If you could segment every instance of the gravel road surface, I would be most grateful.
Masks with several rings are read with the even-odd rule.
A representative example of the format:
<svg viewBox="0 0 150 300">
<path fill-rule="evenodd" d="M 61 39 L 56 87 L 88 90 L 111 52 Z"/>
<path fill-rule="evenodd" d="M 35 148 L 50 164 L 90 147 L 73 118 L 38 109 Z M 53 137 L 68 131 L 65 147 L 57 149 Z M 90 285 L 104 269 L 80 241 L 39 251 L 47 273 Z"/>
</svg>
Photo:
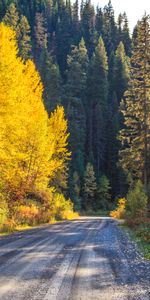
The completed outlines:
<svg viewBox="0 0 150 300">
<path fill-rule="evenodd" d="M 123 300 L 127 299 L 144 300 L 150 300 L 150 262 L 145 260 L 142 256 L 137 247 L 117 224 L 117 223 L 109 218 L 85 217 L 74 221 L 58 223 L 53 225 L 49 225 L 23 232 L 19 232 L 7 237 L 0 237 L 0 300 L 88 300 L 92 299 L 96 300 L 100 299 L 105 300 Z"/>
</svg>

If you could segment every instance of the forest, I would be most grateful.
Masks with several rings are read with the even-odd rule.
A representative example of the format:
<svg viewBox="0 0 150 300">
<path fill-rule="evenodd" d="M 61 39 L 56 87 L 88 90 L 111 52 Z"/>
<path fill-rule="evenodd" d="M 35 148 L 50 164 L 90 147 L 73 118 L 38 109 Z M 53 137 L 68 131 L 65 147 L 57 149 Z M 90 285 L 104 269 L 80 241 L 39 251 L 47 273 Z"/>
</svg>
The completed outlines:
<svg viewBox="0 0 150 300">
<path fill-rule="evenodd" d="M 110 0 L 104 8 L 94 6 L 90 0 L 82 1 L 80 5 L 78 1 L 62 0 L 0 0 L 0 171 L 1 223 L 7 218 L 16 222 L 33 223 L 45 222 L 49 220 L 71 218 L 75 215 L 73 211 L 87 213 L 113 210 L 119 198 L 120 207 L 124 207 L 126 194 L 129 214 L 139 216 L 139 210 L 143 214 L 149 202 L 150 194 L 150 44 L 150 17 L 145 14 L 142 19 L 138 21 L 132 33 L 129 29 L 128 18 L 125 12 L 115 18 L 115 13 Z"/>
</svg>

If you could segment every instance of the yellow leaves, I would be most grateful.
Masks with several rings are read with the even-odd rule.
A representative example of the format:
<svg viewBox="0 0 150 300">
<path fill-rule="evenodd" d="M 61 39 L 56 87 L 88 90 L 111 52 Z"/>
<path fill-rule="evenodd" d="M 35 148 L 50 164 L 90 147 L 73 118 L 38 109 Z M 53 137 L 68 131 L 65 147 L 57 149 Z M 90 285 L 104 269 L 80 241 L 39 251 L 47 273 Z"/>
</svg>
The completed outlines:
<svg viewBox="0 0 150 300">
<path fill-rule="evenodd" d="M 17 57 L 18 51 L 16 44 L 14 32 L 4 24 L 0 24 L 0 181 L 2 181 L 6 191 L 6 193 L 22 195 L 28 191 L 37 188 L 47 188 L 50 178 L 53 178 L 57 170 L 65 168 L 65 163 L 69 156 L 66 146 L 68 137 L 67 130 L 67 122 L 64 116 L 64 108 L 58 107 L 48 120 L 48 115 L 44 107 L 42 99 L 43 87 L 38 73 L 33 62 L 29 59 L 25 64 L 21 59 Z"/>
<path fill-rule="evenodd" d="M 110 212 L 110 215 L 111 217 L 120 219 L 124 217 L 126 205 L 126 200 L 125 198 L 122 198 L 118 199 L 118 206 L 116 210 Z"/>
</svg>

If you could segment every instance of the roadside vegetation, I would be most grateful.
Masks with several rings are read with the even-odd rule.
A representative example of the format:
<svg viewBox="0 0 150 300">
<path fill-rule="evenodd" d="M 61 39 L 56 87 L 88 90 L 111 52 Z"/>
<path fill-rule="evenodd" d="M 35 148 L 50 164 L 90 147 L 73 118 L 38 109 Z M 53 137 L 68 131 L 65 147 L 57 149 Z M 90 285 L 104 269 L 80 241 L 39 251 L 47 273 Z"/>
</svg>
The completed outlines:
<svg viewBox="0 0 150 300">
<path fill-rule="evenodd" d="M 79 11 L 78 2 L 72 3 L 62 0 L 47 0 L 15 1 L 0 0 L 0 133 L 0 231 L 12 231 L 16 228 L 26 227 L 59 220 L 72 219 L 81 213 L 85 215 L 105 215 L 111 211 L 111 216 L 115 218 L 124 218 L 129 225 L 145 243 L 149 242 L 150 176 L 150 28 L 150 17 L 145 14 L 135 27 L 131 37 L 126 13 L 119 15 L 116 21 L 111 1 L 102 9 L 98 7 L 96 11 L 90 0 L 83 1 Z"/>
<path fill-rule="evenodd" d="M 148 198 L 145 192 L 142 184 L 141 181 L 137 181 L 134 187 L 130 188 L 127 194 L 126 199 L 125 198 L 121 199 L 118 200 L 118 204 L 116 209 L 110 212 L 110 216 L 117 219 L 123 219 L 124 221 L 124 225 L 122 226 L 126 226 L 130 229 L 129 233 L 131 233 L 131 237 L 135 239 L 138 243 L 146 258 L 150 259 L 150 218 L 148 210 Z"/>
<path fill-rule="evenodd" d="M 43 87 L 38 72 L 36 71 L 34 63 L 30 60 L 24 61 L 19 58 L 15 32 L 10 28 L 1 23 L 0 28 L 0 97 L 1 101 L 0 110 L 0 188 L 0 231 L 13 231 L 19 225 L 30 225 L 30 226 L 57 220 L 71 219 L 74 215 L 73 210 L 73 204 L 71 200 L 67 200 L 61 191 L 61 187 L 66 188 L 68 172 L 67 169 L 67 164 L 70 157 L 70 153 L 67 148 L 68 141 L 67 122 L 64 115 L 64 108 L 59 105 L 49 117 L 44 107 L 42 97 Z"/>
</svg>

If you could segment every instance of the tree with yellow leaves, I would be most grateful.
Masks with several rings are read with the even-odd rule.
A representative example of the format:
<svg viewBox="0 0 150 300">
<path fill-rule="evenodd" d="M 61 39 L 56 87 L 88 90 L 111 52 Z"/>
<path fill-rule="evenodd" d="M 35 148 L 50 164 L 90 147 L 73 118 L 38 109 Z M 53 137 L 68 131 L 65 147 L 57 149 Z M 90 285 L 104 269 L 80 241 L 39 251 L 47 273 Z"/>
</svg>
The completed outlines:
<svg viewBox="0 0 150 300">
<path fill-rule="evenodd" d="M 29 191 L 40 189 L 47 188 L 52 179 L 54 180 L 58 173 L 64 171 L 66 177 L 66 162 L 69 156 L 67 148 L 67 122 L 64 117 L 64 111 L 62 107 L 58 107 L 49 118 L 43 104 L 42 97 L 43 87 L 38 73 L 33 62 L 29 60 L 25 63 L 18 57 L 18 52 L 15 35 L 12 29 L 6 26 L 2 23 L 0 26 L 0 178 L 2 194 L 7 194 L 9 201 L 9 208 L 12 207 L 12 203 L 21 202 Z"/>
</svg>

